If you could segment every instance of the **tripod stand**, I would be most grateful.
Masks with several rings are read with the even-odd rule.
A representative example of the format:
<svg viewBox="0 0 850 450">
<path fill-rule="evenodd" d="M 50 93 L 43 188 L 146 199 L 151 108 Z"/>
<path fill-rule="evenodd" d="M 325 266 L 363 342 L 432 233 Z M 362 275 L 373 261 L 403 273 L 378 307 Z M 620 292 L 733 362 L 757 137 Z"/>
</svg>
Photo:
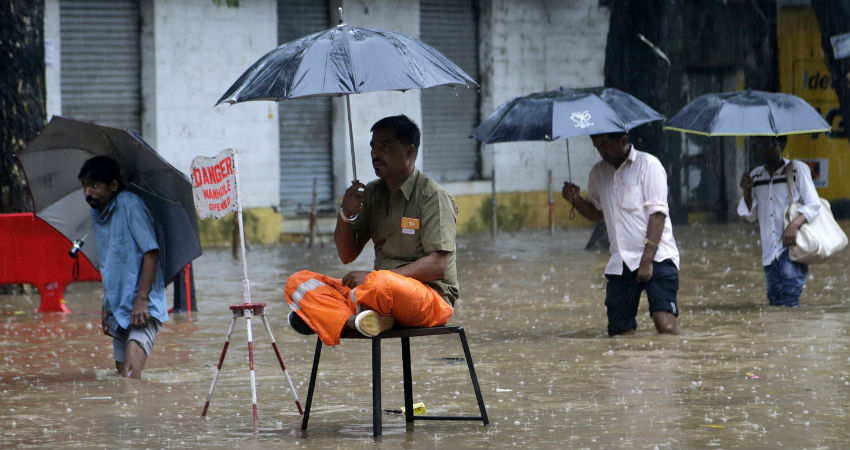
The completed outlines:
<svg viewBox="0 0 850 450">
<path fill-rule="evenodd" d="M 264 311 L 265 303 L 245 303 L 230 306 L 233 316 L 231 321 L 209 393 L 201 416 L 205 417 L 209 407 L 231 338 L 238 317 L 245 317 L 247 322 L 248 350 L 253 416 L 254 424 L 258 422 L 258 415 L 253 352 L 253 344 L 251 322 L 252 317 L 260 315 L 281 368 L 291 389 L 299 414 L 303 415 L 303 410 L 293 384 L 281 356 Z"/>
<path fill-rule="evenodd" d="M 244 303 L 230 306 L 233 315 L 206 402 L 201 417 L 206 416 L 221 370 L 237 319 L 245 316 L 247 328 L 249 367 L 254 426 L 256 431 L 258 416 L 255 373 L 254 369 L 253 344 L 251 321 L 252 317 L 259 316 L 262 320 L 281 368 L 292 392 L 299 414 L 303 415 L 303 411 L 294 386 L 282 359 L 268 322 L 265 316 L 265 303 L 255 303 L 251 302 L 250 286 L 247 274 L 246 249 L 242 208 L 240 196 L 240 185 L 236 151 L 228 149 L 211 161 L 215 170 L 206 167 L 202 170 L 196 168 L 193 160 L 193 174 L 200 174 L 207 173 L 206 179 L 202 176 L 199 180 L 204 181 L 209 177 L 215 182 L 227 181 L 220 190 L 229 192 L 229 182 L 223 178 L 232 177 L 234 187 L 236 215 L 238 222 L 241 251 L 241 261 L 243 276 L 242 282 Z M 219 218 L 232 209 L 221 210 L 217 207 L 215 212 L 204 210 L 200 217 L 210 216 Z M 210 158 L 198 157 L 199 165 L 210 162 Z M 216 205 L 228 205 L 229 197 Z M 196 192 L 196 207 L 198 203 L 198 193 Z M 212 193 L 219 192 L 213 188 Z M 196 178 L 196 184 L 201 184 Z M 216 176 L 223 179 L 218 180 Z"/>
</svg>

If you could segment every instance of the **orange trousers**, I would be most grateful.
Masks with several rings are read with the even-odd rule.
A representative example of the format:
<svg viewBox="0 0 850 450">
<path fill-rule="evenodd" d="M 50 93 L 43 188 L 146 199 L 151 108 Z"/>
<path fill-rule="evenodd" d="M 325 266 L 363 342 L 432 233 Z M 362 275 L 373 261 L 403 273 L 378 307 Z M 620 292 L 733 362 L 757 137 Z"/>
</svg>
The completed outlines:
<svg viewBox="0 0 850 450">
<path fill-rule="evenodd" d="M 429 327 L 445 325 L 453 314 L 453 307 L 433 289 L 419 281 L 387 270 L 369 272 L 363 284 L 353 289 L 344 286 L 340 279 L 331 277 L 308 271 L 301 271 L 294 274 L 287 280 L 285 287 L 285 297 L 288 304 L 318 336 L 325 345 L 335 346 L 339 344 L 340 335 L 349 317 L 355 313 L 358 305 L 363 309 L 372 309 L 383 315 L 393 315 L 397 324 L 404 326 Z"/>
</svg>

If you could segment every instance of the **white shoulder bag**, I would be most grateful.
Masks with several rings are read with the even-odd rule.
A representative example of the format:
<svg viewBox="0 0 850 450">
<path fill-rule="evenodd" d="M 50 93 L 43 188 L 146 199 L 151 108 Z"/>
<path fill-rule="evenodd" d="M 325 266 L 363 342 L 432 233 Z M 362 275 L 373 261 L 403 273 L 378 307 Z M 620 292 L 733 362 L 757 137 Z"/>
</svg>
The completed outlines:
<svg viewBox="0 0 850 450">
<path fill-rule="evenodd" d="M 848 237 L 834 219 L 829 202 L 820 197 L 821 207 L 819 213 L 812 222 L 808 222 L 802 225 L 797 233 L 796 245 L 789 247 L 789 256 L 792 261 L 808 264 L 824 262 L 827 258 L 846 247 L 848 243 Z M 794 185 L 792 169 L 794 160 L 790 160 L 786 167 L 786 181 L 788 188 L 788 203 L 784 215 L 784 224 L 786 228 L 799 214 L 798 209 L 801 204 L 794 201 Z"/>
</svg>

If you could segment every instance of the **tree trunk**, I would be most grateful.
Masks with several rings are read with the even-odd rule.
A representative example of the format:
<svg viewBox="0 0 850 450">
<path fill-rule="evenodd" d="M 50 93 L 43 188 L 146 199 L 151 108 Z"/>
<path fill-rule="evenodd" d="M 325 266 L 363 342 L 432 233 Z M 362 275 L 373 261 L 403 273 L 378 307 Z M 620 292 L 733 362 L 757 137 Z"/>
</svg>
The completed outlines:
<svg viewBox="0 0 850 450">
<path fill-rule="evenodd" d="M 832 80 L 832 85 L 836 92 L 838 98 L 842 117 L 843 130 L 837 130 L 833 129 L 833 133 L 843 131 L 843 136 L 850 139 L 850 88 L 850 57 L 845 57 L 839 60 L 835 60 L 832 44 L 829 38 L 833 36 L 850 32 L 850 2 L 843 0 L 838 1 L 832 0 L 812 0 L 812 6 L 818 21 L 821 32 L 823 49 Z"/>
<path fill-rule="evenodd" d="M 618 88 L 633 95 L 669 118 L 684 106 L 683 85 L 683 15 L 682 3 L 677 0 L 613 0 L 610 4 L 611 15 L 606 49 L 604 73 L 606 86 Z M 674 223 L 686 223 L 687 212 L 682 202 L 682 167 L 681 140 L 676 134 L 663 131 L 663 120 L 635 128 L 629 133 L 631 140 L 637 148 L 655 155 L 661 160 L 668 174 L 670 216 Z M 640 39 L 641 34 L 659 50 Z M 662 52 L 670 60 L 669 64 L 658 52 Z"/>
<path fill-rule="evenodd" d="M 32 207 L 22 170 L 13 155 L 20 150 L 43 128 L 45 119 L 45 75 L 43 23 L 44 17 L 44 4 L 42 0 L 0 0 L 0 213 L 30 211 Z"/>
</svg>

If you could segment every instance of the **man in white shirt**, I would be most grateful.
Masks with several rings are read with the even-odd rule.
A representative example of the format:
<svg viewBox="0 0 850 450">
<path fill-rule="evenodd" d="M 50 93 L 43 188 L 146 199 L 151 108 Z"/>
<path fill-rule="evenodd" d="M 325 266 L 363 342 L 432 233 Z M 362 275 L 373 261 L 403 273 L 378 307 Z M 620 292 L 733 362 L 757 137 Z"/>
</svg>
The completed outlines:
<svg viewBox="0 0 850 450">
<path fill-rule="evenodd" d="M 590 136 L 602 159 L 591 170 L 588 183 L 588 199 L 581 198 L 579 186 L 565 181 L 562 194 L 584 217 L 594 222 L 605 221 L 610 243 L 609 251 L 611 255 L 605 270 L 607 281 L 605 302 L 607 311 L 609 336 L 633 333 L 637 326 L 636 318 L 641 292 L 646 291 L 649 303 L 649 312 L 659 333 L 681 335 L 681 331 L 677 321 L 678 311 L 677 303 L 679 254 L 673 235 L 667 200 L 667 175 L 659 160 L 652 155 L 639 151 L 631 145 L 627 133 L 621 132 Z"/>
<path fill-rule="evenodd" d="M 752 138 L 752 145 L 763 164 L 742 176 L 740 183 L 743 193 L 738 205 L 737 213 L 751 222 L 758 220 L 762 245 L 762 257 L 767 287 L 767 294 L 770 305 L 793 307 L 799 306 L 799 299 L 808 276 L 808 265 L 790 261 L 787 248 L 795 244 L 798 229 L 805 223 L 814 219 L 820 213 L 820 202 L 808 165 L 800 161 L 790 161 L 781 157 L 787 142 L 787 136 L 761 136 Z M 788 190 L 786 172 L 787 164 L 792 164 L 794 200 L 802 204 L 799 209 L 800 215 L 785 228 L 783 221 L 784 211 L 788 204 Z"/>
</svg>

